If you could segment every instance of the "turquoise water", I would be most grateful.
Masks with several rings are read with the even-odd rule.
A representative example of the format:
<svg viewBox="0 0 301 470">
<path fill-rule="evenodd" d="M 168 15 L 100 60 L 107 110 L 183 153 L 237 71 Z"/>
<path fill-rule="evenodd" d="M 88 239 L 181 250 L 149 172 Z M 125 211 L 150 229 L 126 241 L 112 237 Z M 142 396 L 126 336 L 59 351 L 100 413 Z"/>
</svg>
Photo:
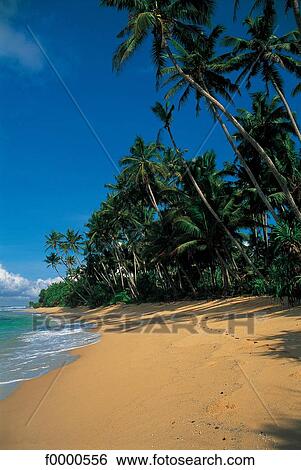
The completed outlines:
<svg viewBox="0 0 301 470">
<path fill-rule="evenodd" d="M 71 350 L 95 343 L 99 340 L 99 334 L 89 331 L 79 324 L 64 322 L 41 315 L 28 313 L 23 310 L 10 307 L 0 307 L 0 400 L 5 398 L 22 382 L 42 375 L 54 369 L 73 362 L 78 357 L 70 354 Z"/>
</svg>

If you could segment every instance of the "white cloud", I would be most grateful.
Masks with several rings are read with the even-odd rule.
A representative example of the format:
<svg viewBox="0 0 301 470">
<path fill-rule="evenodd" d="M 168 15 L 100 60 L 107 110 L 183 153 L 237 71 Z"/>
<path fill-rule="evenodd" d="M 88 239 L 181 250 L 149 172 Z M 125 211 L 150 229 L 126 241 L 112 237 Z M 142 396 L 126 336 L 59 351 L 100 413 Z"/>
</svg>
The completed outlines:
<svg viewBox="0 0 301 470">
<path fill-rule="evenodd" d="M 24 32 L 17 29 L 12 22 L 13 17 L 17 14 L 18 8 L 18 0 L 1 0 L 0 15 L 0 60 L 9 61 L 31 71 L 38 71 L 42 69 L 43 65 L 43 59 L 42 54 L 38 47 L 34 42 L 29 35 Z"/>
<path fill-rule="evenodd" d="M 24 300 L 33 299 L 37 298 L 41 289 L 46 288 L 51 284 L 55 282 L 60 282 L 61 280 L 59 277 L 55 278 L 42 279 L 38 279 L 33 281 L 26 278 L 18 274 L 10 273 L 0 264 L 0 297 L 10 298 L 13 297 L 23 298 Z"/>
</svg>

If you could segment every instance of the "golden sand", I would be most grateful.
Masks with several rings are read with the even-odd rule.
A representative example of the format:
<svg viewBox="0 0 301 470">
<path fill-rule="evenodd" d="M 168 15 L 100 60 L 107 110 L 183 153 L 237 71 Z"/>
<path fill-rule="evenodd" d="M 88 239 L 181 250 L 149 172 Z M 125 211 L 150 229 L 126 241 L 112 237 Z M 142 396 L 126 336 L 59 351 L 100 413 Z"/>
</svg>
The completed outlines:
<svg viewBox="0 0 301 470">
<path fill-rule="evenodd" d="M 84 312 L 80 308 L 76 313 L 98 323 L 103 335 L 100 343 L 80 350 L 80 359 L 65 367 L 23 384 L 10 397 L 0 402 L 0 449 L 17 449 L 248 449 L 301 448 L 301 370 L 300 366 L 301 308 L 288 309 L 276 304 L 269 298 L 237 298 L 208 302 L 181 302 L 166 304 L 152 304 L 116 306 Z M 63 314 L 63 309 L 42 309 L 50 313 Z M 232 315 L 236 316 L 234 332 Z"/>
</svg>

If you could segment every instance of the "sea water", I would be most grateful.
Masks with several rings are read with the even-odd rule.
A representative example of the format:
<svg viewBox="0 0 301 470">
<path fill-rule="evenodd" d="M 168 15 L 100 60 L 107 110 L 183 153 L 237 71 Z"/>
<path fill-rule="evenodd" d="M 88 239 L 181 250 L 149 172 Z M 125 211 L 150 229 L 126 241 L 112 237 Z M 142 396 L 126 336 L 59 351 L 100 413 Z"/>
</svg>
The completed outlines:
<svg viewBox="0 0 301 470">
<path fill-rule="evenodd" d="M 24 381 L 40 376 L 54 369 L 59 368 L 76 360 L 78 356 L 71 355 L 70 351 L 87 345 L 96 343 L 100 336 L 97 332 L 92 332 L 79 323 L 57 320 L 49 321 L 49 317 L 34 313 L 28 313 L 23 309 L 11 307 L 0 307 L 0 400 L 5 398 L 19 385 Z"/>
</svg>

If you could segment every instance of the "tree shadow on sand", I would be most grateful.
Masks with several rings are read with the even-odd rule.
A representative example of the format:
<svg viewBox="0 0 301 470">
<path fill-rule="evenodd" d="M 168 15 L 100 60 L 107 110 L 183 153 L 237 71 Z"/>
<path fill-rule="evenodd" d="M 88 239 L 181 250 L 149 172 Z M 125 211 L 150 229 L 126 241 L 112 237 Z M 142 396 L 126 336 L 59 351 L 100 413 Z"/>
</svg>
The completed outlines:
<svg viewBox="0 0 301 470">
<path fill-rule="evenodd" d="M 301 360 L 301 331 L 282 331 L 277 334 L 269 336 L 264 337 L 262 341 L 268 342 L 272 342 L 272 345 L 269 346 L 267 351 L 261 352 L 261 354 L 266 356 L 278 358 L 285 358 L 294 360 L 299 361 Z"/>
<path fill-rule="evenodd" d="M 151 304 L 120 306 L 104 311 L 102 315 L 96 315 L 93 319 L 93 312 L 90 318 L 93 321 L 107 332 L 141 332 L 143 328 L 143 332 L 176 332 L 181 328 L 185 328 L 192 333 L 199 332 L 193 327 L 197 324 L 209 322 L 213 325 L 215 324 L 214 328 L 218 330 L 218 323 L 223 321 L 242 320 L 250 318 L 266 318 L 283 312 L 283 308 L 279 305 L 274 305 L 270 298 L 262 299 L 254 298 L 229 298 L 210 301 L 190 302 L 178 302 L 166 304 Z"/>
<path fill-rule="evenodd" d="M 274 425 L 269 425 L 264 428 L 262 432 L 268 435 L 273 438 L 275 444 L 274 448 L 281 450 L 301 450 L 301 420 L 297 419 L 292 419 L 290 420 L 286 420 L 281 423 L 280 422 L 278 427 Z"/>
</svg>

